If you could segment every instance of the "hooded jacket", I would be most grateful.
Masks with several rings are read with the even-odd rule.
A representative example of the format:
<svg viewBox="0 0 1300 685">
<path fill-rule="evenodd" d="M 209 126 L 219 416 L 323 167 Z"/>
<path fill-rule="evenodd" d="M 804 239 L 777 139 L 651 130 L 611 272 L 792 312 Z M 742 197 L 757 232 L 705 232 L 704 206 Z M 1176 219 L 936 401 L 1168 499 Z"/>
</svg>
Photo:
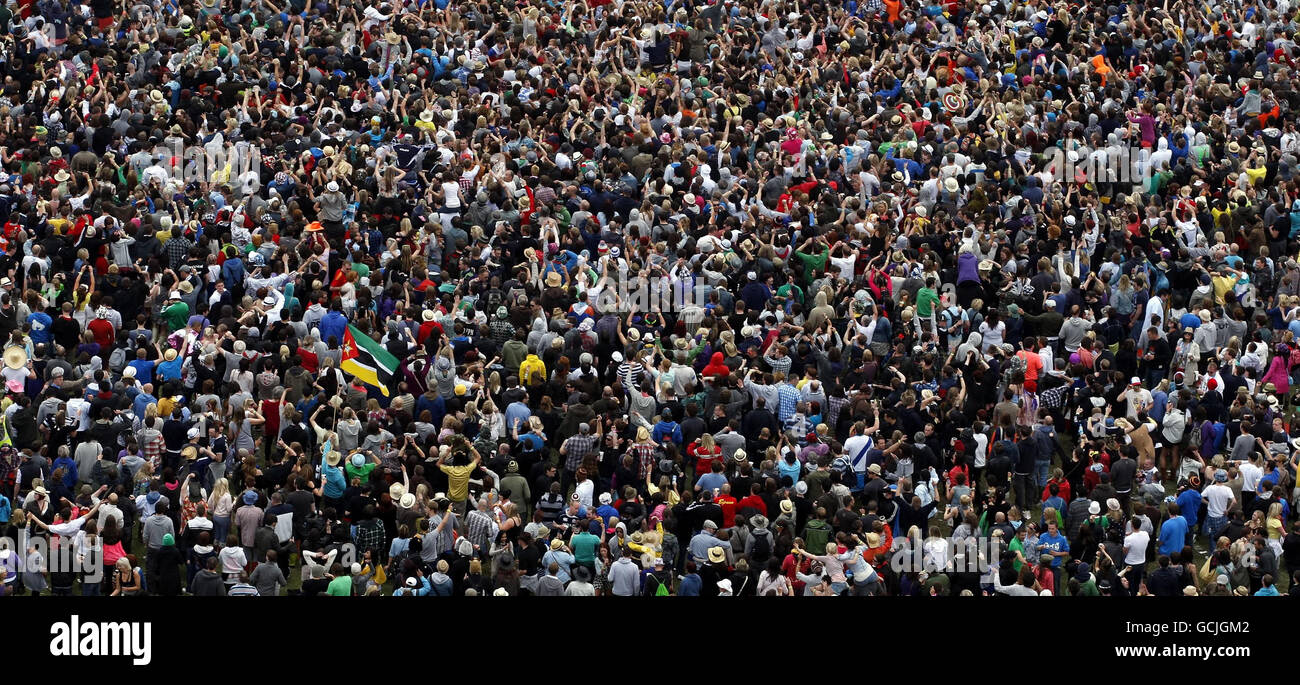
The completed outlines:
<svg viewBox="0 0 1300 685">
<path fill-rule="evenodd" d="M 197 573 L 191 586 L 191 594 L 198 597 L 209 596 L 226 596 L 226 588 L 220 573 L 205 569 Z"/>
<path fill-rule="evenodd" d="M 546 376 L 547 371 L 545 365 L 535 353 L 530 353 L 519 366 L 519 378 L 521 385 L 526 387 L 535 383 L 540 384 L 545 383 L 547 379 Z"/>
<path fill-rule="evenodd" d="M 703 376 L 714 376 L 725 377 L 730 374 L 730 369 L 725 363 L 725 359 L 723 353 L 719 352 L 714 352 L 711 356 L 709 364 L 704 367 L 701 374 Z M 820 292 L 819 297 L 824 296 Z"/>
</svg>

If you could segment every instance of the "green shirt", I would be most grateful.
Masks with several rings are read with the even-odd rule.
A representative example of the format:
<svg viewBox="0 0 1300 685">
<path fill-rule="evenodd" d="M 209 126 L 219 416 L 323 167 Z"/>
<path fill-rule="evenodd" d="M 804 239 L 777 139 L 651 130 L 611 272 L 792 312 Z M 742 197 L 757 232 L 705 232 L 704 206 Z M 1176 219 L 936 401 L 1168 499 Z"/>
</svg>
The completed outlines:
<svg viewBox="0 0 1300 685">
<path fill-rule="evenodd" d="M 816 273 L 824 269 L 829 259 L 829 248 L 824 248 L 819 254 L 808 254 L 796 250 L 795 255 L 804 263 L 805 267 L 804 278 L 806 283 L 811 283 Z"/>
<path fill-rule="evenodd" d="M 919 290 L 917 296 L 917 303 L 916 314 L 920 317 L 927 318 L 933 315 L 934 309 L 934 305 L 938 303 L 939 299 L 937 292 L 933 288 L 925 287 Z"/>
<path fill-rule="evenodd" d="M 1022 542 L 1018 536 L 1012 539 L 1008 546 L 1009 551 L 1013 553 L 1013 554 L 1018 551 L 1024 553 L 1024 547 Z M 1024 563 L 1018 560 L 1013 561 L 1013 568 L 1018 574 Z"/>
<path fill-rule="evenodd" d="M 170 331 L 175 331 L 185 327 L 189 316 L 189 306 L 183 302 L 177 302 L 163 309 L 162 316 L 168 325 Z"/>
<path fill-rule="evenodd" d="M 371 472 L 376 468 L 377 464 L 373 462 L 367 462 L 360 468 L 353 466 L 349 461 L 345 468 L 349 481 L 353 478 L 360 478 L 363 484 L 368 482 Z"/>
<path fill-rule="evenodd" d="M 576 562 L 587 563 L 594 562 L 597 549 L 600 544 L 600 538 L 586 531 L 575 536 L 571 543 Z"/>
<path fill-rule="evenodd" d="M 327 588 L 326 594 L 330 596 L 351 596 L 353 583 L 351 577 L 345 575 L 334 578 L 329 584 Z"/>
<path fill-rule="evenodd" d="M 792 283 L 788 283 L 777 288 L 776 294 L 782 297 L 791 298 L 796 302 L 802 304 L 804 299 L 803 289 Z"/>
</svg>

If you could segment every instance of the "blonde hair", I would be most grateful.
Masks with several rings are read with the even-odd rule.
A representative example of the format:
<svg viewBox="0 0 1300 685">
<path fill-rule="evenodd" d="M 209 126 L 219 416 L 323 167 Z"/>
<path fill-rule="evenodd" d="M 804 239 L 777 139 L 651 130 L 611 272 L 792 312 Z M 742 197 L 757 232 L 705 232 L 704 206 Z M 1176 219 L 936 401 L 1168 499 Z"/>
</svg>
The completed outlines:
<svg viewBox="0 0 1300 685">
<path fill-rule="evenodd" d="M 229 494 L 229 483 L 228 479 L 223 477 L 217 480 L 214 485 L 213 490 L 209 498 L 210 505 L 213 506 L 220 501 L 223 496 Z"/>
</svg>

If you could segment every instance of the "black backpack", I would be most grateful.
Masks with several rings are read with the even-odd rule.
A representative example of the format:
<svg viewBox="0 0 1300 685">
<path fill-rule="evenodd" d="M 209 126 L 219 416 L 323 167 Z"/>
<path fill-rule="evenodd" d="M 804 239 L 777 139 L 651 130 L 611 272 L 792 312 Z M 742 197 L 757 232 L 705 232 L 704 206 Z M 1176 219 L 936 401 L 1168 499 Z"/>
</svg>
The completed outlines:
<svg viewBox="0 0 1300 685">
<path fill-rule="evenodd" d="M 764 535 L 753 534 L 754 543 L 751 549 L 750 558 L 751 564 L 756 563 L 766 563 L 771 557 L 772 552 L 771 537 L 771 533 Z"/>
</svg>

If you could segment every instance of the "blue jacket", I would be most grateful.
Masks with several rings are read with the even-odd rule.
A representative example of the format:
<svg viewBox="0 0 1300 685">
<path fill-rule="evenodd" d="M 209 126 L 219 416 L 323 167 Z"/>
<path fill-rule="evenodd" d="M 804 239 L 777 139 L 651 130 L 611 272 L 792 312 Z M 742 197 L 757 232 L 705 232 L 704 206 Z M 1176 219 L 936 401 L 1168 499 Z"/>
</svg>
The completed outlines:
<svg viewBox="0 0 1300 685">
<path fill-rule="evenodd" d="M 421 577 L 417 579 L 421 582 L 421 586 L 416 588 L 400 587 L 393 591 L 394 596 L 412 595 L 415 596 L 425 596 L 431 593 L 432 589 L 430 581 L 427 577 Z"/>
<path fill-rule="evenodd" d="M 52 471 L 61 468 L 65 469 L 63 480 L 63 484 L 70 490 L 75 487 L 79 477 L 77 463 L 70 457 L 59 457 L 52 463 Z"/>
<path fill-rule="evenodd" d="M 341 345 L 348 325 L 347 318 L 340 312 L 331 309 L 322 319 L 319 324 L 320 336 L 321 340 L 327 342 L 332 335 Z"/>
<path fill-rule="evenodd" d="M 663 420 L 653 426 L 652 437 L 656 443 L 664 444 L 666 439 L 670 439 L 679 446 L 682 442 L 682 434 L 679 423 L 669 420 Z"/>
<path fill-rule="evenodd" d="M 221 276 L 228 290 L 234 289 L 236 285 L 242 284 L 245 277 L 245 269 L 244 264 L 241 258 L 228 258 L 222 265 L 221 270 Z"/>
</svg>

